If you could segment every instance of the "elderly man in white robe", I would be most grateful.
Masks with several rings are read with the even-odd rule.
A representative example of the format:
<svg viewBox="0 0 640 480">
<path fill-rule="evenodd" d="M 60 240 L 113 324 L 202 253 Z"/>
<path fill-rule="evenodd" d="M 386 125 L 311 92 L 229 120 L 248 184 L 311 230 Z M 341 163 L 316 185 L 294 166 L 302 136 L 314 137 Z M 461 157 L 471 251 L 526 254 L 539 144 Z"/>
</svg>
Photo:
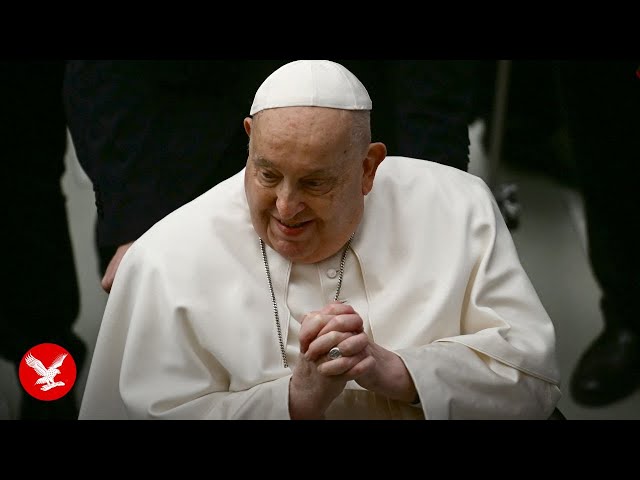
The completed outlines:
<svg viewBox="0 0 640 480">
<path fill-rule="evenodd" d="M 560 399 L 554 327 L 519 261 L 514 244 L 489 189 L 479 177 L 427 160 L 386 156 L 386 145 L 371 140 L 370 121 L 372 102 L 365 87 L 351 72 L 335 62 L 314 60 L 289 62 L 270 75 L 258 89 L 249 115 L 243 122 L 250 141 L 245 169 L 164 218 L 134 243 L 122 260 L 107 303 L 81 406 L 80 419 L 547 419 Z"/>
</svg>

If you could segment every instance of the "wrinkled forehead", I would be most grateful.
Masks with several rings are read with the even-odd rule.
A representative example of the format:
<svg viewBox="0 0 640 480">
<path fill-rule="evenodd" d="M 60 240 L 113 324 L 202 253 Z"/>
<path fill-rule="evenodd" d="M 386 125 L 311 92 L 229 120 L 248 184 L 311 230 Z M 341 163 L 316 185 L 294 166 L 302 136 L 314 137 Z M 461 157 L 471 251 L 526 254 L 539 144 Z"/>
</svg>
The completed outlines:
<svg viewBox="0 0 640 480">
<path fill-rule="evenodd" d="M 319 107 L 289 107 L 266 110 L 254 116 L 251 137 L 250 155 L 254 162 L 268 163 L 277 168 L 281 169 L 293 166 L 306 171 L 320 168 L 334 170 L 344 165 L 353 155 L 351 128 L 352 121 L 348 111 Z"/>
</svg>

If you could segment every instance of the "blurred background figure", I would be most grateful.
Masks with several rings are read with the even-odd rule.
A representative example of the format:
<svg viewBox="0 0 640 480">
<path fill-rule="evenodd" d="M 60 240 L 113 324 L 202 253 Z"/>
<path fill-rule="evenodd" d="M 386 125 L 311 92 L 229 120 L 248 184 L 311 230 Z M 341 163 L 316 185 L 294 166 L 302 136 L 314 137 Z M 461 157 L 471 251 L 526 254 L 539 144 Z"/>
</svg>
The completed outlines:
<svg viewBox="0 0 640 480">
<path fill-rule="evenodd" d="M 372 116 L 372 133 L 374 141 L 383 141 L 387 147 L 389 155 L 398 155 L 424 159 L 451 166 L 466 171 L 468 170 L 470 148 L 469 127 L 476 115 L 474 108 L 476 74 L 479 67 L 479 61 L 447 60 L 336 60 L 348 68 L 366 84 L 371 97 L 375 99 L 375 107 Z"/>
<path fill-rule="evenodd" d="M 609 405 L 630 395 L 640 387 L 640 318 L 633 306 L 640 293 L 639 254 L 633 234 L 638 223 L 637 202 L 634 191 L 635 178 L 632 173 L 640 155 L 640 122 L 637 117 L 640 106 L 640 61 L 512 61 L 508 92 L 508 102 L 501 159 L 508 168 L 543 175 L 562 185 L 576 190 L 581 195 L 584 207 L 588 260 L 601 292 L 600 307 L 604 324 L 601 332 L 586 348 L 573 367 L 569 388 L 573 400 L 583 406 L 592 407 Z M 486 92 L 495 86 L 495 65 L 485 63 L 480 78 Z M 478 102 L 483 118 L 489 118 L 490 103 Z M 485 146 L 490 134 L 484 136 Z M 489 95 L 478 97 L 486 101 Z"/>
<path fill-rule="evenodd" d="M 588 237 L 588 252 L 592 269 L 602 291 L 600 304 L 604 321 L 603 331 L 588 347 L 577 364 L 571 378 L 570 391 L 575 401 L 586 406 L 604 406 L 628 396 L 640 386 L 640 315 L 634 305 L 640 295 L 640 253 L 634 233 L 638 226 L 638 203 L 634 172 L 640 157 L 640 60 L 629 61 L 573 61 L 555 62 L 554 67 L 560 81 L 561 98 L 565 106 L 570 145 L 579 187 L 584 199 Z"/>
<path fill-rule="evenodd" d="M 0 356 L 14 365 L 17 373 L 20 362 L 29 349 L 42 343 L 56 343 L 70 352 L 79 372 L 84 365 L 87 347 L 73 329 L 79 310 L 79 292 L 66 208 L 66 199 L 61 187 L 67 141 L 66 125 L 61 95 L 64 71 L 64 61 L 0 61 L 0 94 L 2 98 L 0 112 L 0 143 L 3 149 L 2 193 L 4 197 L 3 232 L 3 273 L 7 287 L 3 288 L 0 316 Z M 47 402 L 35 399 L 21 389 L 19 419 L 76 419 L 78 412 L 73 390 L 60 399 Z"/>
<path fill-rule="evenodd" d="M 64 98 L 69 128 L 79 162 L 92 181 L 97 209 L 96 237 L 104 290 L 109 292 L 120 260 L 132 242 L 161 218 L 243 168 L 247 154 L 247 142 L 242 122 L 247 110 L 246 92 L 255 90 L 266 73 L 279 61 L 193 61 L 189 60 L 119 61 L 71 61 L 67 65 L 64 89 Z"/>
</svg>

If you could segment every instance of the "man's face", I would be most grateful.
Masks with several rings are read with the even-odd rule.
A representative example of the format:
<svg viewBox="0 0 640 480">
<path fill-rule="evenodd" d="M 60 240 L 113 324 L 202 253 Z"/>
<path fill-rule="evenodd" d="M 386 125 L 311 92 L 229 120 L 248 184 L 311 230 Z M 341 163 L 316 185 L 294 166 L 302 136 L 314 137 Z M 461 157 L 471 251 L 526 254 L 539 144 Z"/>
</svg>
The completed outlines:
<svg viewBox="0 0 640 480">
<path fill-rule="evenodd" d="M 252 119 L 245 119 L 245 128 L 250 136 L 250 147 L 245 176 L 245 189 L 254 228 L 265 243 L 285 257 L 295 262 L 312 263 L 325 259 L 339 251 L 357 227 L 362 217 L 364 205 L 364 196 L 370 189 L 366 165 L 367 147 L 352 144 L 351 112 L 336 109 L 309 107 L 290 107 L 265 110 Z"/>
</svg>

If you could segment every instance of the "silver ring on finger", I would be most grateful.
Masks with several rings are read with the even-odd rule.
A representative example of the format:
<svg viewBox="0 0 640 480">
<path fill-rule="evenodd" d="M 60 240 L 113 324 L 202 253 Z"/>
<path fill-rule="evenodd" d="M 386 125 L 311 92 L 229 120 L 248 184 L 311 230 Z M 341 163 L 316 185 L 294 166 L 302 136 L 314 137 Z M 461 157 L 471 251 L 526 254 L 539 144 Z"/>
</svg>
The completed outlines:
<svg viewBox="0 0 640 480">
<path fill-rule="evenodd" d="M 328 353 L 328 357 L 332 360 L 342 357 L 342 353 L 338 347 L 334 347 L 330 349 Z"/>
</svg>

